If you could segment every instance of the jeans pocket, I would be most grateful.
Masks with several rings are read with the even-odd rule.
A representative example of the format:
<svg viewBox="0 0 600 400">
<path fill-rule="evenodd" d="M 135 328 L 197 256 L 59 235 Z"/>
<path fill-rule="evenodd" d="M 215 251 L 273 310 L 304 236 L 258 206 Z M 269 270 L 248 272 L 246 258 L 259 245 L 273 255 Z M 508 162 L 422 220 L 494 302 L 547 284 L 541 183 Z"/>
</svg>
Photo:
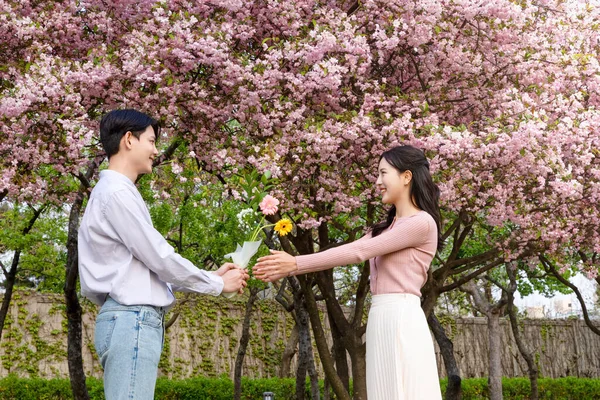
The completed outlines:
<svg viewBox="0 0 600 400">
<path fill-rule="evenodd" d="M 159 313 L 154 310 L 150 310 L 146 309 L 141 312 L 140 319 L 140 324 L 145 326 L 162 330 L 163 325 L 163 321 L 162 317 Z"/>
<path fill-rule="evenodd" d="M 100 313 L 96 320 L 94 343 L 98 357 L 101 359 L 108 349 L 110 345 L 111 340 L 116 323 L 117 315 L 114 313 Z"/>
</svg>

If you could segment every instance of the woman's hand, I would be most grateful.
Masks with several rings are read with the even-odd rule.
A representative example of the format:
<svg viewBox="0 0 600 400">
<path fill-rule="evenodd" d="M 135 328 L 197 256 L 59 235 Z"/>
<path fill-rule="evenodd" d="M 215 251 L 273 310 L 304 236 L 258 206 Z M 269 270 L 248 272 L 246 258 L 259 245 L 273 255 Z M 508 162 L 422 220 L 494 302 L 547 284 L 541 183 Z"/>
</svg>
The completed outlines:
<svg viewBox="0 0 600 400">
<path fill-rule="evenodd" d="M 257 263 L 253 266 L 253 273 L 255 277 L 265 282 L 272 282 L 280 279 L 289 276 L 289 273 L 296 271 L 298 269 L 295 257 L 283 251 L 270 250 L 271 255 L 266 256 L 259 258 Z"/>
</svg>

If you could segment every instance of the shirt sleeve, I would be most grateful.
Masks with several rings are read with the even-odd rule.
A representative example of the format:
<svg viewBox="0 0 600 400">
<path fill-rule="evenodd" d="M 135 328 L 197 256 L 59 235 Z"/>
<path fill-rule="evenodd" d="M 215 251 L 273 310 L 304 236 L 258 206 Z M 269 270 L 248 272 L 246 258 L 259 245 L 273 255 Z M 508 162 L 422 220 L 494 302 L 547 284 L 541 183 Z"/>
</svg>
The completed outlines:
<svg viewBox="0 0 600 400">
<path fill-rule="evenodd" d="M 112 227 L 122 243 L 133 255 L 151 270 L 157 274 L 162 281 L 172 284 L 180 290 L 185 290 L 204 294 L 219 295 L 222 291 L 224 283 L 221 277 L 208 271 L 201 270 L 188 260 L 176 253 L 174 249 L 146 218 L 147 212 L 133 195 L 126 190 L 122 190 L 112 194 L 104 210 L 104 216 Z"/>
<path fill-rule="evenodd" d="M 290 275 L 294 275 L 324 270 L 339 266 L 360 263 L 370 259 L 407 248 L 422 246 L 428 239 L 430 227 L 430 221 L 417 215 L 397 222 L 398 225 L 381 233 L 374 238 L 369 234 L 359 240 L 314 254 L 296 256 L 298 270 Z"/>
</svg>

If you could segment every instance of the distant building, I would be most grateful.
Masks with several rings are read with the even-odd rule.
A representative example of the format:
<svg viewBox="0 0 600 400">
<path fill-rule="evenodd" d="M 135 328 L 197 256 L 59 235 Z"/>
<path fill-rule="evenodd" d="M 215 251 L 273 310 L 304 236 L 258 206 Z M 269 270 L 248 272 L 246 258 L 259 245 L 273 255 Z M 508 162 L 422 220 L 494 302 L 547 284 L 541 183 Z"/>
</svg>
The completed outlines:
<svg viewBox="0 0 600 400">
<path fill-rule="evenodd" d="M 546 318 L 546 315 L 545 306 L 541 305 L 542 306 L 529 306 L 525 307 L 525 311 L 527 318 Z"/>
<path fill-rule="evenodd" d="M 557 298 L 559 299 L 554 299 L 553 304 L 555 316 L 558 318 L 562 318 L 570 316 L 574 314 L 574 307 L 571 298 Z"/>
</svg>

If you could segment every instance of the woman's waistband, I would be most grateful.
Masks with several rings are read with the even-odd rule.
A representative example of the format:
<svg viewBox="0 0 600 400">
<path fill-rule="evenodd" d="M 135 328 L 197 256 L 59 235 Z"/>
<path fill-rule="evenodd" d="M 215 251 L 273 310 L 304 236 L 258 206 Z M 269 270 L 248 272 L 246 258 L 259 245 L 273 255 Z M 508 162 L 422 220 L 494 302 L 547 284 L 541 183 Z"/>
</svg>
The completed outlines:
<svg viewBox="0 0 600 400">
<path fill-rule="evenodd" d="M 421 307 L 421 298 L 416 295 L 408 293 L 389 293 L 387 294 L 380 294 L 372 296 L 372 307 L 381 305 L 382 306 L 402 303 L 403 304 L 408 304 L 415 305 Z"/>
</svg>

